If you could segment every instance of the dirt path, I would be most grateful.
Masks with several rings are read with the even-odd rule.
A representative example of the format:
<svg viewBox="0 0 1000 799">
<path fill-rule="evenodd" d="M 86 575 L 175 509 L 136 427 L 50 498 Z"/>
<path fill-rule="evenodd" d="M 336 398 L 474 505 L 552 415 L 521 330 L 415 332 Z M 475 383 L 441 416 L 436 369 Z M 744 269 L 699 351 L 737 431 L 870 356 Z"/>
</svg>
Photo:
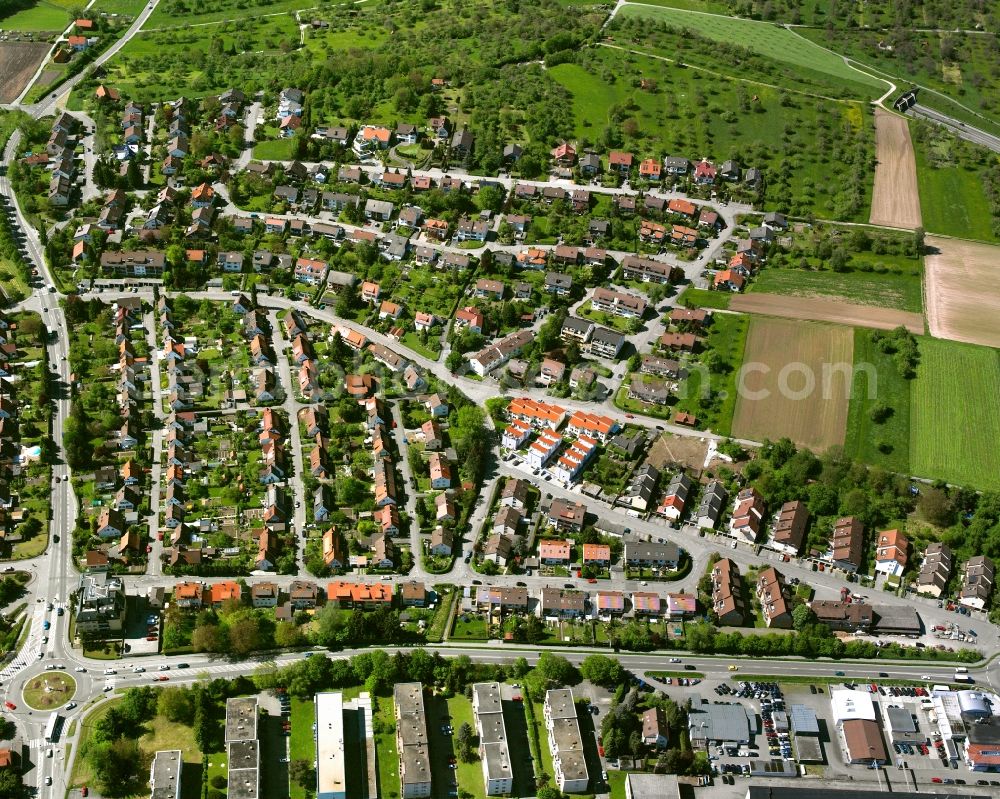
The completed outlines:
<svg viewBox="0 0 1000 799">
<path fill-rule="evenodd" d="M 883 225 L 902 228 L 915 229 L 922 226 L 914 153 L 906 118 L 876 107 L 875 112 L 877 156 L 870 220 L 871 224 Z"/>
<path fill-rule="evenodd" d="M 924 333 L 924 323 L 921 314 L 842 302 L 837 300 L 799 297 L 761 293 L 734 296 L 730 303 L 730 310 L 775 316 L 784 318 L 827 322 L 880 329 L 893 329 L 901 325 L 918 334 Z"/>
<path fill-rule="evenodd" d="M 930 332 L 934 337 L 995 347 L 1000 347 L 1000 289 L 996 281 L 997 270 L 1000 266 L 1000 246 L 954 239 L 928 237 L 924 240 L 929 253 L 925 256 L 925 304 Z"/>
</svg>

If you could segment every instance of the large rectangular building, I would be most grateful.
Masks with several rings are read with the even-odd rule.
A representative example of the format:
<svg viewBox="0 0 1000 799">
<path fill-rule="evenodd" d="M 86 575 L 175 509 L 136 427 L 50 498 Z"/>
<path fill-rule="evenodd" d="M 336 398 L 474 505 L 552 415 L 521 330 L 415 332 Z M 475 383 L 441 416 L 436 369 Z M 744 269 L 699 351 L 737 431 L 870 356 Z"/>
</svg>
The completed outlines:
<svg viewBox="0 0 1000 799">
<path fill-rule="evenodd" d="M 414 797 L 426 797 L 431 795 L 431 775 L 425 710 L 422 685 L 418 682 L 397 684 L 394 688 L 394 700 L 396 724 L 396 733 L 401 789 L 403 799 L 410 799 Z"/>
<path fill-rule="evenodd" d="M 317 799 L 374 799 L 377 795 L 377 769 L 375 755 L 375 743 L 372 724 L 372 709 L 370 695 L 363 692 L 357 699 L 344 703 L 342 692 L 323 692 L 315 696 L 316 725 L 316 754 Z"/>
<path fill-rule="evenodd" d="M 473 685 L 473 706 L 476 728 L 480 741 L 479 745 L 486 795 L 503 795 L 511 793 L 513 789 L 513 773 L 502 709 L 502 701 L 500 685 L 496 682 L 478 683 Z"/>
<path fill-rule="evenodd" d="M 557 788 L 564 793 L 575 793 L 587 791 L 589 783 L 589 776 L 586 764 L 582 736 L 579 725 L 573 693 L 569 688 L 547 690 L 543 711 Z"/>
<path fill-rule="evenodd" d="M 150 777 L 150 784 L 151 790 L 150 799 L 181 799 L 181 781 L 183 765 L 182 754 L 180 750 L 163 750 L 156 753 L 151 766 Z"/>
<path fill-rule="evenodd" d="M 230 799 L 258 799 L 259 791 L 260 758 L 259 745 L 257 738 L 258 705 L 256 697 L 235 697 L 227 700 L 225 734 L 228 757 L 228 772 L 227 795 Z"/>
</svg>

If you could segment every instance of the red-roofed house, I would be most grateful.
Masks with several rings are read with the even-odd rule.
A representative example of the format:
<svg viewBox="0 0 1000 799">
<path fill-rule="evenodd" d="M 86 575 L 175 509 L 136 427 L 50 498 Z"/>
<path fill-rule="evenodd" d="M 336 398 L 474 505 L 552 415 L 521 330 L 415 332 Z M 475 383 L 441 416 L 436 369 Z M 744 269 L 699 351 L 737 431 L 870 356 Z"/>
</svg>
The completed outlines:
<svg viewBox="0 0 1000 799">
<path fill-rule="evenodd" d="M 539 544 L 539 558 L 540 562 L 550 565 L 569 565 L 571 558 L 572 542 L 565 539 L 543 539 Z"/>
</svg>

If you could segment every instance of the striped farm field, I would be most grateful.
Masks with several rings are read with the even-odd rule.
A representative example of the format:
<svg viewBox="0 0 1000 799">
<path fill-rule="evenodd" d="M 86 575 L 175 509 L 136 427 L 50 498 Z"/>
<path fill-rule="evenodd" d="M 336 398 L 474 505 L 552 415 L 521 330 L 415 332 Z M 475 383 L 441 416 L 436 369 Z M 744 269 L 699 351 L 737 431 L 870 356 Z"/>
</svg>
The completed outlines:
<svg viewBox="0 0 1000 799">
<path fill-rule="evenodd" d="M 913 474 L 984 489 L 1000 489 L 1000 404 L 995 400 L 1000 394 L 1000 350 L 924 337 L 920 339 L 920 362 L 911 387 L 910 416 L 910 463 Z"/>
<path fill-rule="evenodd" d="M 756 316 L 751 321 L 740 378 L 737 382 L 738 395 L 732 430 L 733 436 L 754 440 L 789 438 L 797 444 L 819 452 L 844 444 L 850 394 L 854 339 L 853 330 L 845 326 Z"/>
</svg>

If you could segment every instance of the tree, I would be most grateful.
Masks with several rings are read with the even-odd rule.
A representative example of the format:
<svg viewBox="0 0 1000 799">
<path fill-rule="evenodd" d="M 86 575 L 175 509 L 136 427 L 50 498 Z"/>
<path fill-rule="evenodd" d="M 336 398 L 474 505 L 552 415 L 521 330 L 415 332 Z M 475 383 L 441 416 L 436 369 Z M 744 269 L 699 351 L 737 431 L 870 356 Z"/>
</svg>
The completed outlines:
<svg viewBox="0 0 1000 799">
<path fill-rule="evenodd" d="M 259 648 L 261 643 L 260 625 L 257 618 L 249 616 L 240 619 L 231 624 L 229 628 L 229 643 L 233 652 L 238 655 L 245 655 Z"/>
<path fill-rule="evenodd" d="M 610 688 L 622 684 L 626 677 L 626 671 L 616 659 L 598 654 L 587 656 L 580 664 L 580 673 L 583 679 L 600 686 Z"/>
<path fill-rule="evenodd" d="M 179 687 L 171 687 L 160 690 L 157 702 L 157 713 L 172 722 L 179 723 L 190 726 L 194 717 L 194 707 L 192 701 L 191 693 L 188 689 Z"/>
<path fill-rule="evenodd" d="M 280 647 L 295 647 L 302 643 L 303 637 L 300 628 L 294 622 L 288 621 L 281 621 L 275 626 L 274 636 L 275 644 Z"/>
<path fill-rule="evenodd" d="M 113 741 L 104 741 L 88 744 L 86 757 L 88 764 L 102 794 L 111 797 L 127 796 L 134 793 L 139 775 L 145 773 L 143 755 L 137 740 L 122 737 Z"/>
<path fill-rule="evenodd" d="M 921 514 L 927 521 L 936 526 L 946 527 L 954 522 L 954 510 L 952 504 L 947 495 L 943 490 L 933 487 L 922 489 L 918 505 Z"/>
<path fill-rule="evenodd" d="M 223 651 L 225 637 L 224 632 L 220 626 L 216 624 L 203 624 L 196 627 L 191 638 L 191 645 L 196 652 L 204 651 L 207 652 L 219 652 Z"/>
<path fill-rule="evenodd" d="M 795 630 L 800 631 L 815 623 L 816 619 L 815 614 L 809 606 L 805 604 L 800 604 L 793 609 L 792 614 L 793 626 Z"/>
<path fill-rule="evenodd" d="M 0 769 L 0 797 L 7 799 L 20 799 L 27 796 L 27 791 L 24 785 L 20 774 L 17 773 L 15 769 L 10 768 Z"/>
<path fill-rule="evenodd" d="M 459 729 L 456 738 L 459 756 L 462 761 L 467 763 L 471 762 L 475 759 L 475 755 L 472 750 L 472 743 L 474 734 L 471 726 L 468 722 L 464 722 Z"/>
<path fill-rule="evenodd" d="M 289 765 L 289 776 L 291 780 L 306 789 L 312 789 L 315 785 L 316 773 L 313 764 L 303 759 L 294 759 Z"/>
</svg>

